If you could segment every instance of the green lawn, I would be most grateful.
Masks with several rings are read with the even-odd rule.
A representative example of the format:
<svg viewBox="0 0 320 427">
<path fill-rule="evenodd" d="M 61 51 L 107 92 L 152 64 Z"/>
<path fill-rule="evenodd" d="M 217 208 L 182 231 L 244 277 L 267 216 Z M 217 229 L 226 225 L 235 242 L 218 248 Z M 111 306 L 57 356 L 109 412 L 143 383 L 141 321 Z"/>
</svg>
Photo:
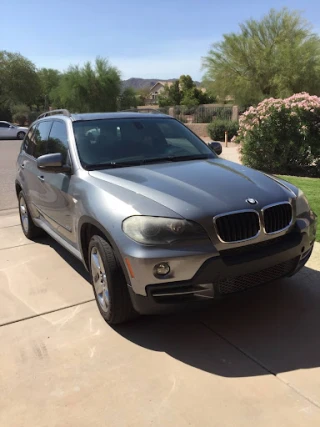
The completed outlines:
<svg viewBox="0 0 320 427">
<path fill-rule="evenodd" d="M 313 210 L 319 217 L 318 225 L 317 234 L 316 238 L 319 243 L 320 241 L 320 178 L 309 178 L 289 176 L 278 176 L 287 181 L 300 188 L 305 194 Z"/>
</svg>

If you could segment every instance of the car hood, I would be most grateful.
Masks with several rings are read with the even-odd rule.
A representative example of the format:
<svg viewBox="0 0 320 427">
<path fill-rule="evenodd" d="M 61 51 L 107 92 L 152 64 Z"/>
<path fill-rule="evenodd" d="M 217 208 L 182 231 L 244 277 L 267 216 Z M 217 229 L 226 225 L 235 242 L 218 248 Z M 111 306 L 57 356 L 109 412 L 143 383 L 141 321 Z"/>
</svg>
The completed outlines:
<svg viewBox="0 0 320 427">
<path fill-rule="evenodd" d="M 207 160 L 199 160 L 179 162 L 174 162 L 103 170 L 101 171 L 91 171 L 90 175 L 99 180 L 99 186 L 108 192 L 108 184 L 112 186 L 118 186 L 131 191 L 129 203 L 134 202 L 135 195 L 143 196 L 164 206 L 185 218 L 194 219 L 199 219 L 205 215 L 213 216 L 222 213 L 243 209 L 260 209 L 266 205 L 289 200 L 295 196 L 293 192 L 282 183 L 271 177 L 257 171 L 238 164 L 221 159 L 209 159 Z M 257 205 L 250 205 L 246 201 L 249 197 L 258 201 Z M 153 215 L 157 215 L 156 208 Z"/>
</svg>

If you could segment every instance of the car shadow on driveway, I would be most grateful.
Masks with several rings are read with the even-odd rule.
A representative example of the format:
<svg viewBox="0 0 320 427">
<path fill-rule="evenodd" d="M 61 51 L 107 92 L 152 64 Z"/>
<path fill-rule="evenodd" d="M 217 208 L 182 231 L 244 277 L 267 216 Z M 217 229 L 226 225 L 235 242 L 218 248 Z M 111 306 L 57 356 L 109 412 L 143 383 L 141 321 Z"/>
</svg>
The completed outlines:
<svg viewBox="0 0 320 427">
<path fill-rule="evenodd" d="M 275 374 L 296 370 L 320 367 L 320 336 L 319 332 L 320 318 L 320 272 L 305 267 L 297 276 L 268 284 L 216 302 L 201 312 L 197 311 L 181 315 L 143 317 L 131 324 L 118 326 L 114 329 L 124 337 L 136 344 L 151 350 L 163 352 L 180 361 L 201 370 L 225 377 L 243 377 L 270 374 Z M 239 351 L 257 363 L 244 363 L 244 357 L 235 357 L 234 353 Z"/>
<path fill-rule="evenodd" d="M 88 272 L 85 268 L 82 262 L 75 257 L 68 251 L 51 237 L 46 235 L 35 240 L 36 243 L 45 245 L 49 246 L 64 260 L 81 276 L 91 285 L 90 276 Z"/>
<path fill-rule="evenodd" d="M 293 278 L 282 279 L 221 300 L 214 301 L 209 305 L 197 310 L 167 315 L 142 316 L 135 321 L 114 327 L 115 331 L 131 342 L 152 351 L 165 352 L 173 358 L 203 371 L 226 377 L 243 377 L 282 373 L 296 370 L 320 367 L 320 272 L 306 267 Z M 49 245 L 75 270 L 90 284 L 90 277 L 83 264 L 50 237 L 38 239 L 38 243 Z M 257 363 L 248 363 L 247 357 Z"/>
</svg>

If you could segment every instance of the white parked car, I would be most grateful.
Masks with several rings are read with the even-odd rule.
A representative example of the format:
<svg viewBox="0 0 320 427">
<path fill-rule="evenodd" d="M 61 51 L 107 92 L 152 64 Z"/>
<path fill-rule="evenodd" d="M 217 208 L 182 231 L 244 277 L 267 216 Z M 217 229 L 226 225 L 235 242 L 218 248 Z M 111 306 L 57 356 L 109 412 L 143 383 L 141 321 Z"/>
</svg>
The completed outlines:
<svg viewBox="0 0 320 427">
<path fill-rule="evenodd" d="M 26 127 L 20 127 L 5 121 L 0 121 L 0 139 L 20 139 L 22 140 L 27 132 L 28 128 Z"/>
</svg>

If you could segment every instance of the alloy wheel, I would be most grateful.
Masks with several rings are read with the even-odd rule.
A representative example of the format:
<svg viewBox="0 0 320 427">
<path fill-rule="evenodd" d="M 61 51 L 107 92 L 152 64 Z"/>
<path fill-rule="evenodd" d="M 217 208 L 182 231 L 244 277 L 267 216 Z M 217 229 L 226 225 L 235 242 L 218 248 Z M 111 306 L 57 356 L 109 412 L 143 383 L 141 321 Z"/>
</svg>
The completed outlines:
<svg viewBox="0 0 320 427">
<path fill-rule="evenodd" d="M 97 300 L 101 308 L 104 312 L 108 312 L 110 303 L 109 293 L 108 282 L 105 270 L 99 250 L 94 246 L 91 250 L 90 258 L 91 272 L 92 278 Z"/>
<path fill-rule="evenodd" d="M 19 207 L 21 222 L 23 228 L 25 233 L 27 234 L 29 230 L 29 216 L 26 203 L 24 198 L 22 195 L 19 200 Z"/>
</svg>

